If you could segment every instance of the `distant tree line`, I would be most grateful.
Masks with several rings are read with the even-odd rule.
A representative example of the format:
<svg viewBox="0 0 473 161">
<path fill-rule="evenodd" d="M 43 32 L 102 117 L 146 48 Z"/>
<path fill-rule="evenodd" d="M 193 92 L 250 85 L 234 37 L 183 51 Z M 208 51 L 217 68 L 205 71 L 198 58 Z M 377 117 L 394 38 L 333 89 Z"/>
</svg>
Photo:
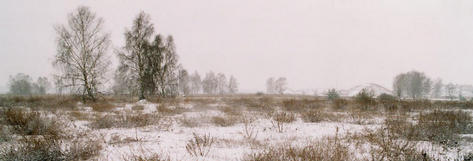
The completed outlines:
<svg viewBox="0 0 473 161">
<path fill-rule="evenodd" d="M 397 97 L 402 98 L 422 99 L 423 98 L 434 98 L 461 99 L 459 100 L 465 99 L 462 93 L 469 90 L 469 91 L 473 92 L 473 86 L 463 85 L 457 85 L 452 83 L 444 84 L 441 79 L 437 79 L 433 81 L 427 76 L 422 72 L 414 71 L 410 71 L 410 72 L 398 74 L 394 79 L 393 84 L 393 92 Z"/>
<path fill-rule="evenodd" d="M 38 78 L 35 83 L 33 80 L 29 75 L 21 73 L 19 73 L 14 76 L 10 76 L 8 84 L 9 88 L 9 93 L 15 95 L 37 95 L 46 94 L 51 86 L 51 84 L 46 77 L 38 77 Z"/>
<path fill-rule="evenodd" d="M 271 77 L 267 79 L 266 84 L 266 93 L 271 94 L 284 94 L 284 93 L 287 89 L 287 79 L 284 77 L 280 77 L 276 79 L 273 77 Z"/>
</svg>

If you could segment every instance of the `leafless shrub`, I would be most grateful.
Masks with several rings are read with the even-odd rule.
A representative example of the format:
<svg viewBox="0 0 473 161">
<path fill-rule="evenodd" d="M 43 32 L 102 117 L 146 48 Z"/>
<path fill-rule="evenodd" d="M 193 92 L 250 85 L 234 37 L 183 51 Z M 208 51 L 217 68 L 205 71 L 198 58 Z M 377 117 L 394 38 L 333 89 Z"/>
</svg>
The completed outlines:
<svg viewBox="0 0 473 161">
<path fill-rule="evenodd" d="M 273 122 L 272 120 L 273 127 L 275 127 L 277 131 L 281 133 L 282 131 L 283 133 L 284 129 L 286 123 L 290 123 L 294 121 L 295 121 L 295 115 L 291 113 L 285 112 L 280 112 L 273 115 Z"/>
<path fill-rule="evenodd" d="M 83 138 L 75 138 L 72 142 L 68 149 L 67 154 L 68 159 L 66 160 L 88 160 L 100 154 L 100 152 L 103 148 L 103 146 L 100 141 L 91 139 L 87 136 Z"/>
<path fill-rule="evenodd" d="M 285 145 L 275 146 L 269 147 L 260 152 L 257 152 L 246 156 L 243 160 L 246 161 L 285 161 L 290 160 L 297 161 L 295 160 L 314 161 L 341 161 L 352 160 L 353 156 L 349 153 L 349 149 L 347 145 L 342 144 L 336 136 L 335 138 L 327 138 L 320 141 L 314 142 L 306 146 L 302 147 L 297 147 Z"/>
<path fill-rule="evenodd" d="M 215 138 L 211 136 L 210 135 L 210 134 L 203 135 L 201 136 L 194 133 L 193 134 L 193 138 L 189 140 L 188 141 L 186 145 L 186 149 L 189 154 L 193 156 L 200 156 L 204 157 L 208 155 L 210 152 L 215 141 Z"/>
<path fill-rule="evenodd" d="M 301 114 L 302 118 L 305 122 L 318 122 L 323 121 L 323 115 L 322 111 L 318 110 L 310 110 Z"/>
<path fill-rule="evenodd" d="M 379 129 L 375 130 L 366 130 L 361 134 L 357 134 L 347 137 L 358 144 L 363 143 L 367 143 L 369 150 L 370 157 L 364 159 L 371 160 L 397 160 L 401 161 L 424 160 L 433 160 L 424 152 L 419 152 L 416 148 L 417 143 L 412 141 L 403 139 L 394 133 L 391 128 L 384 126 Z"/>
<path fill-rule="evenodd" d="M 254 123 L 255 119 L 255 118 L 248 116 L 243 116 L 242 119 L 243 125 L 244 123 L 242 134 L 244 138 L 250 141 L 255 141 L 258 134 L 257 128 Z"/>
</svg>

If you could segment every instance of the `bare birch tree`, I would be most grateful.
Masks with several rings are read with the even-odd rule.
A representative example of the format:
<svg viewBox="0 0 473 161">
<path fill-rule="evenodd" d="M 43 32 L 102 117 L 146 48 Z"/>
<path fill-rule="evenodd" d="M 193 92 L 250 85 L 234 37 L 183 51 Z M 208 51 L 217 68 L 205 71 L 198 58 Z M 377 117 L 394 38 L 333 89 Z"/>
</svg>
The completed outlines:
<svg viewBox="0 0 473 161">
<path fill-rule="evenodd" d="M 146 75 L 149 70 L 147 63 L 148 56 L 149 41 L 151 37 L 154 32 L 154 28 L 152 23 L 150 22 L 150 18 L 148 14 L 141 12 L 135 19 L 133 22 L 133 25 L 131 29 L 126 29 L 125 34 L 125 45 L 122 50 L 118 50 L 117 54 L 120 60 L 120 64 L 119 69 L 125 76 L 132 78 L 136 82 L 138 90 L 139 99 L 145 99 L 145 93 L 149 86 L 150 77 Z"/>
<path fill-rule="evenodd" d="M 53 64 L 59 71 L 55 78 L 61 80 L 63 86 L 74 88 L 76 92 L 82 95 L 82 101 L 90 100 L 95 101 L 96 99 L 96 95 L 99 91 L 99 86 L 103 84 L 105 80 L 105 73 L 107 70 L 110 63 L 106 55 L 110 43 L 109 34 L 107 33 L 103 33 L 102 29 L 104 20 L 102 18 L 98 18 L 95 13 L 91 12 L 89 8 L 81 6 L 77 8 L 74 12 L 69 15 L 67 25 L 60 25 L 55 28 L 58 35 L 57 40 L 57 53 Z"/>
<path fill-rule="evenodd" d="M 198 72 L 196 70 L 193 75 L 192 73 L 190 80 L 191 78 L 191 88 L 192 94 L 196 94 L 200 93 L 202 86 L 202 81 L 200 76 Z"/>
<path fill-rule="evenodd" d="M 235 77 L 233 75 L 231 76 L 230 76 L 228 85 L 228 89 L 229 93 L 234 94 L 238 92 L 238 83 Z"/>
</svg>

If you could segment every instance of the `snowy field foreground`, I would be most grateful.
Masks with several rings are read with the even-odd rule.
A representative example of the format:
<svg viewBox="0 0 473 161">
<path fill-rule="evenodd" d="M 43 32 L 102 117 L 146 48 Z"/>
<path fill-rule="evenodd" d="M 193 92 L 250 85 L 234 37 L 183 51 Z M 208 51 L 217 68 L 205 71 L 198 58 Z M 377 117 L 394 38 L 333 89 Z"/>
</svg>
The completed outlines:
<svg viewBox="0 0 473 161">
<path fill-rule="evenodd" d="M 403 102 L 395 103 L 396 108 L 379 101 L 366 107 L 352 100 L 338 100 L 330 101 L 320 98 L 296 96 L 246 96 L 208 97 L 193 97 L 156 101 L 121 101 L 112 99 L 103 102 L 91 104 L 80 104 L 65 108 L 57 107 L 53 109 L 41 106 L 35 107 L 20 106 L 16 103 L 10 107 L 2 107 L 1 157 L 9 159 L 28 159 L 46 154 L 51 157 L 57 156 L 62 160 L 172 160 L 187 161 L 204 160 L 208 161 L 253 160 L 428 160 L 467 160 L 473 156 L 473 131 L 470 108 L 453 107 L 453 104 L 424 104 Z"/>
</svg>

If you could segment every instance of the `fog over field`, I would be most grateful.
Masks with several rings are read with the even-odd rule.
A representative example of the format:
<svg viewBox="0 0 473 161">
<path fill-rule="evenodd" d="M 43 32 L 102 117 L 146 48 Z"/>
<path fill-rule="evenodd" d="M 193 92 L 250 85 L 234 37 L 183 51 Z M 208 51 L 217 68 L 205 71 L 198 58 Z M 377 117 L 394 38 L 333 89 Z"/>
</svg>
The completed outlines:
<svg viewBox="0 0 473 161">
<path fill-rule="evenodd" d="M 2 0 L 0 6 L 0 161 L 268 161 L 473 161 L 473 0 L 196 0 Z"/>
<path fill-rule="evenodd" d="M 460 84 L 471 84 L 473 80 L 473 44 L 473 1 L 467 0 L 322 0 L 318 1 L 308 0 L 295 1 L 283 0 L 268 1 L 258 0 L 223 1 L 215 0 L 188 1 L 180 0 L 139 0 L 135 1 L 117 0 L 72 0 L 68 1 L 54 0 L 31 1 L 25 0 L 6 0 L 1 2 L 0 9 L 1 28 L 0 33 L 0 84 L 7 84 L 10 74 L 25 73 L 33 77 L 46 76 L 51 79 L 54 72 L 51 64 L 56 52 L 56 36 L 54 25 L 64 24 L 68 14 L 80 5 L 87 6 L 105 20 L 103 30 L 111 34 L 111 45 L 109 55 L 113 61 L 112 69 L 116 68 L 118 62 L 113 50 L 121 47 L 124 43 L 124 30 L 131 27 L 131 22 L 140 11 L 148 13 L 157 33 L 174 36 L 178 54 L 183 67 L 190 72 L 197 71 L 202 74 L 210 70 L 234 75 L 238 79 L 241 92 L 265 91 L 265 80 L 269 77 L 286 76 L 289 89 L 307 89 L 330 88 L 347 89 L 363 83 L 376 83 L 391 89 L 394 76 L 399 73 L 412 70 L 423 71 L 432 78 L 441 78 L 446 82 L 454 82 Z M 3 87 L 0 91 L 8 90 Z"/>
</svg>

